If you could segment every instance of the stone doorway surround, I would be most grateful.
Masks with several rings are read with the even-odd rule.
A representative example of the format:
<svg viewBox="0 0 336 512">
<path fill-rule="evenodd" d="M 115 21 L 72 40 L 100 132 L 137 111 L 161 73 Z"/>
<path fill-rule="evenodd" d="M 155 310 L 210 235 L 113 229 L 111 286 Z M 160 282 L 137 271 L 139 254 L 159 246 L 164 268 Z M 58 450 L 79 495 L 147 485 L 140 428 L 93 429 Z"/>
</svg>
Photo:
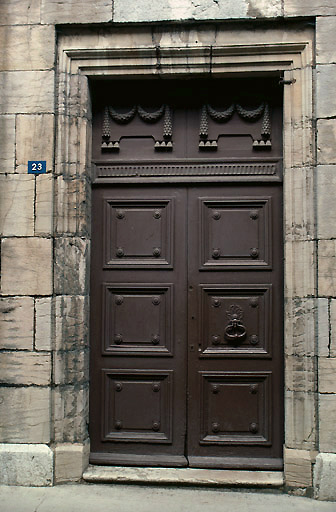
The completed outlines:
<svg viewBox="0 0 336 512">
<path fill-rule="evenodd" d="M 318 346 L 316 339 L 318 315 L 316 288 L 314 173 L 314 129 L 312 117 L 313 65 L 313 28 L 301 25 L 265 26 L 208 24 L 190 25 L 149 26 L 90 29 L 64 29 L 59 31 L 57 72 L 55 177 L 54 184 L 54 274 L 55 368 L 52 407 L 56 483 L 80 478 L 88 463 L 88 440 L 87 436 L 89 379 L 88 356 L 88 316 L 90 241 L 91 133 L 90 80 L 142 77 L 156 77 L 163 79 L 204 75 L 216 77 L 279 74 L 283 75 L 284 103 L 284 182 L 285 372 L 285 484 L 291 487 L 308 488 L 312 486 L 312 465 L 317 454 L 318 406 L 315 379 Z"/>
</svg>

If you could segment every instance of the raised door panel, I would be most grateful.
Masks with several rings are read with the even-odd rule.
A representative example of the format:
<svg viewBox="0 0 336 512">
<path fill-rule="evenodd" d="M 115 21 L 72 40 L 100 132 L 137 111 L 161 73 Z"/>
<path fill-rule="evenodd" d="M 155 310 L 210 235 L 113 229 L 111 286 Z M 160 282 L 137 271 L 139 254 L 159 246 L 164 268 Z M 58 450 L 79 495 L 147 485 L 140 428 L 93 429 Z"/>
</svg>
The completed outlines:
<svg viewBox="0 0 336 512">
<path fill-rule="evenodd" d="M 105 201 L 104 232 L 105 259 L 104 268 L 158 268 L 162 267 L 173 268 L 173 237 L 172 228 L 174 212 L 173 199 L 161 200 L 147 200 L 140 197 L 129 199 L 111 199 Z"/>
<path fill-rule="evenodd" d="M 200 268 L 204 270 L 219 270 L 223 268 L 234 268 L 259 269 L 271 268 L 272 262 L 272 243 L 270 233 L 270 208 L 271 198 L 232 197 L 222 198 L 202 198 L 200 200 L 201 236 L 201 257 Z"/>
</svg>

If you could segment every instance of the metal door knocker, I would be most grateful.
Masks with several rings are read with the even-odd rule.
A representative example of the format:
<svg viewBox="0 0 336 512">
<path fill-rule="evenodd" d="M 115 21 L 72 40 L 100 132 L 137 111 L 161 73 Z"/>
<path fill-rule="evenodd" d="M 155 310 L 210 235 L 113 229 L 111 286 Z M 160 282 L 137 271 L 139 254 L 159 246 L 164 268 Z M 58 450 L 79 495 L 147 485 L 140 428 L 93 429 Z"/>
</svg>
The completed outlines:
<svg viewBox="0 0 336 512">
<path fill-rule="evenodd" d="M 230 321 L 226 327 L 224 333 L 225 339 L 232 342 L 238 342 L 243 341 L 246 337 L 246 328 L 241 321 L 243 317 L 243 311 L 237 304 L 232 304 L 229 309 L 226 313 Z"/>
</svg>

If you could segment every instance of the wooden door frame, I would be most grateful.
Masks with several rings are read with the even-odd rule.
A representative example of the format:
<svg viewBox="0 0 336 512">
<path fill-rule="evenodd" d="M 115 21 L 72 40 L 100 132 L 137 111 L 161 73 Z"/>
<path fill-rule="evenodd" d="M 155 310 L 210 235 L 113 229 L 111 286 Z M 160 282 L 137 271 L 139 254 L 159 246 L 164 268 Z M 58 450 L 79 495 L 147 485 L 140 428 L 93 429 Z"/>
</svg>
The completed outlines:
<svg viewBox="0 0 336 512">
<path fill-rule="evenodd" d="M 128 77 L 189 77 L 210 74 L 215 77 L 282 74 L 284 86 L 284 237 L 285 263 L 284 268 L 285 290 L 285 459 L 295 452 L 295 456 L 304 460 L 316 449 L 317 395 L 309 383 L 314 379 L 306 378 L 307 385 L 295 378 L 295 372 L 303 368 L 308 374 L 313 372 L 312 359 L 316 352 L 314 335 L 317 318 L 315 277 L 316 273 L 314 231 L 315 220 L 314 191 L 314 131 L 312 117 L 312 101 L 313 29 L 292 25 L 255 27 L 238 25 L 226 31 L 224 25 L 203 24 L 198 25 L 123 27 L 86 30 L 66 29 L 60 31 L 58 41 L 55 174 L 54 200 L 55 210 L 54 242 L 55 246 L 55 298 L 56 308 L 71 299 L 76 304 L 75 311 L 66 308 L 64 314 L 55 318 L 55 328 L 58 333 L 56 353 L 61 359 L 69 335 L 66 327 L 74 315 L 78 321 L 87 326 L 88 315 L 89 275 L 91 154 L 91 119 L 89 79 Z M 84 340 L 79 339 L 77 346 L 79 363 L 72 382 L 54 390 L 54 440 L 64 443 L 57 427 L 64 418 L 57 404 L 77 389 L 76 402 L 78 431 L 73 441 L 87 447 L 88 363 L 82 349 Z M 88 462 L 83 456 L 83 470 Z M 83 337 L 87 337 L 87 328 L 83 329 Z"/>
</svg>

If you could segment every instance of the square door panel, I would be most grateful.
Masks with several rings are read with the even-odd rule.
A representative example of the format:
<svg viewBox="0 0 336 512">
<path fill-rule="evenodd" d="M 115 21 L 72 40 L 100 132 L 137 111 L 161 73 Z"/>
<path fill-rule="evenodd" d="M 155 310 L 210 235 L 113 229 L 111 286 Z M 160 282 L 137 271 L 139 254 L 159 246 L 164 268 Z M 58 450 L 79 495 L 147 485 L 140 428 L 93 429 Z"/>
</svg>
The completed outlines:
<svg viewBox="0 0 336 512">
<path fill-rule="evenodd" d="M 103 382 L 104 410 L 102 441 L 165 443 L 172 443 L 172 387 L 173 373 L 170 369 L 165 371 L 153 370 L 111 370 L 103 369 Z"/>
<path fill-rule="evenodd" d="M 104 230 L 104 268 L 172 268 L 173 244 L 172 234 L 173 218 L 173 208 L 172 199 L 168 200 L 125 200 L 105 200 Z"/>
<path fill-rule="evenodd" d="M 173 324 L 172 314 L 173 310 L 173 284 L 156 285 L 156 286 L 117 284 L 104 284 L 103 289 L 103 298 L 104 302 L 103 315 L 104 336 L 103 341 L 103 353 L 117 355 L 135 355 L 170 356 L 173 352 L 172 328 Z"/>
<path fill-rule="evenodd" d="M 233 286 L 214 286 L 200 285 L 201 303 L 200 323 L 201 357 L 224 357 L 228 356 L 245 357 L 271 357 L 272 342 L 270 329 L 272 324 L 271 312 L 272 308 L 272 288 L 270 284 L 264 285 L 242 285 Z"/>
<path fill-rule="evenodd" d="M 270 269 L 272 264 L 271 260 L 272 252 L 272 240 L 270 234 L 271 197 L 265 198 L 236 198 L 214 199 L 200 198 L 201 221 L 200 226 L 201 231 L 200 240 L 200 252 L 201 258 L 200 269 L 213 270 L 232 268 Z"/>
<path fill-rule="evenodd" d="M 229 444 L 266 445 L 271 443 L 270 435 L 271 429 L 271 405 L 270 401 L 271 381 L 271 372 L 200 372 L 201 392 L 200 412 L 201 416 L 201 444 Z"/>
</svg>

